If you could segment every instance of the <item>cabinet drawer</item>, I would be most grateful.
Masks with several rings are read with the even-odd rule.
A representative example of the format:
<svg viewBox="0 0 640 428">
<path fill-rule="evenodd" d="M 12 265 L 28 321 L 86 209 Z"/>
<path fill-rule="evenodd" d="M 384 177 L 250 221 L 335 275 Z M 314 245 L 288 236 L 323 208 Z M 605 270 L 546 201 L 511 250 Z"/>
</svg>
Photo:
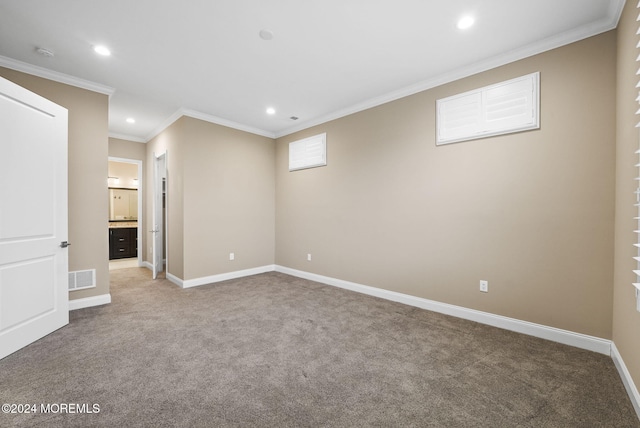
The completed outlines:
<svg viewBox="0 0 640 428">
<path fill-rule="evenodd" d="M 124 245 L 120 244 L 116 244 L 113 248 L 114 249 L 114 253 L 116 256 L 119 255 L 125 256 L 129 254 L 130 250 L 130 246 L 128 244 Z"/>
<path fill-rule="evenodd" d="M 110 238 L 115 241 L 118 242 L 122 242 L 123 240 L 127 240 L 128 242 L 130 235 L 130 233 L 128 228 L 113 228 L 115 229 L 110 229 Z"/>
</svg>

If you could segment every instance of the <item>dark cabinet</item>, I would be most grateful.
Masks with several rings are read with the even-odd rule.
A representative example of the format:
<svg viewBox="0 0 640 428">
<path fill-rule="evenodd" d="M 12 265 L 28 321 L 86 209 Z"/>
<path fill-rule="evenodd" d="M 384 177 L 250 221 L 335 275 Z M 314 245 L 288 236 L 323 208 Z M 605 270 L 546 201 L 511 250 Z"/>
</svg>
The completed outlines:
<svg viewBox="0 0 640 428">
<path fill-rule="evenodd" d="M 128 258 L 137 257 L 137 228 L 111 228 L 109 231 L 109 249 L 110 259 Z"/>
</svg>

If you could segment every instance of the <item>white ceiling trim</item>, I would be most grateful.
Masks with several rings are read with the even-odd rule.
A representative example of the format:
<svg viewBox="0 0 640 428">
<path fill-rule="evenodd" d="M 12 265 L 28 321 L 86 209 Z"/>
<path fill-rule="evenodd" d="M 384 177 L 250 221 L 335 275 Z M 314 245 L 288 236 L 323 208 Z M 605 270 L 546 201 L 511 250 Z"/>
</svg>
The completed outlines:
<svg viewBox="0 0 640 428">
<path fill-rule="evenodd" d="M 234 129 L 274 139 L 276 138 L 275 133 L 270 132 L 257 128 L 242 124 L 222 118 L 182 107 L 165 120 L 146 137 L 146 142 L 147 142 L 156 137 L 180 118 L 184 116 L 193 118 Z"/>
<path fill-rule="evenodd" d="M 627 0 L 611 0 L 609 6 L 609 17 L 613 24 L 615 29 L 616 28 L 622 14 L 626 1 Z"/>
<path fill-rule="evenodd" d="M 275 133 L 275 139 L 318 125 L 350 115 L 427 90 L 498 67 L 548 51 L 615 29 L 619 21 L 624 6 L 625 0 L 612 0 L 608 18 L 600 21 L 541 41 L 474 64 L 401 89 L 328 114 L 315 119 L 300 123 L 294 126 Z"/>
<path fill-rule="evenodd" d="M 110 97 L 115 92 L 114 88 L 69 75 L 19 61 L 8 57 L 0 56 L 0 66 L 32 75 L 61 83 L 98 93 L 104 94 Z"/>
<path fill-rule="evenodd" d="M 109 133 L 107 137 L 112 138 L 123 140 L 141 143 L 147 143 L 147 141 L 141 138 L 133 136 L 121 134 L 113 133 Z"/>
<path fill-rule="evenodd" d="M 181 117 L 183 116 L 183 108 L 180 108 L 165 120 L 158 125 L 153 131 L 144 138 L 146 142 L 148 142 L 157 136 L 170 126 Z"/>
<path fill-rule="evenodd" d="M 261 129 L 239 123 L 215 116 L 188 109 L 183 109 L 182 111 L 183 115 L 208 122 L 239 130 L 258 135 L 274 139 L 276 138 L 275 133 L 266 131 Z"/>
</svg>

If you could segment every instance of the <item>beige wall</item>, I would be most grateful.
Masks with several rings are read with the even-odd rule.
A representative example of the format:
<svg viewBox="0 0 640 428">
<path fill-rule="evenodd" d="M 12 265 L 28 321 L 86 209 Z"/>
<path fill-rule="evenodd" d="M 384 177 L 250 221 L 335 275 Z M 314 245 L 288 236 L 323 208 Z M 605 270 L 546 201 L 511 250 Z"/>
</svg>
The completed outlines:
<svg viewBox="0 0 640 428">
<path fill-rule="evenodd" d="M 70 292 L 70 300 L 100 295 L 109 293 L 108 252 L 108 196 L 106 183 L 108 148 L 108 96 L 4 68 L 0 68 L 0 75 L 68 109 L 69 113 L 68 171 L 69 185 L 69 246 L 69 271 L 96 269 L 97 288 Z"/>
<path fill-rule="evenodd" d="M 147 158 L 147 181 L 151 183 L 153 171 L 152 152 L 168 151 L 168 239 L 169 243 L 168 272 L 183 281 L 274 264 L 275 189 L 274 173 L 275 155 L 274 140 L 187 117 L 182 117 L 158 136 L 148 143 Z M 147 196 L 147 212 L 151 213 L 151 197 Z M 150 251 L 147 244 L 146 260 L 151 260 Z M 236 260 L 230 262 L 229 255 L 233 251 Z M 146 217 L 150 223 L 150 214 Z"/>
<path fill-rule="evenodd" d="M 125 140 L 109 137 L 108 153 L 110 157 L 116 157 L 144 161 L 146 157 L 146 149 L 147 147 L 145 143 L 141 143 Z"/>
<path fill-rule="evenodd" d="M 639 157 L 634 153 L 639 147 L 639 132 L 634 125 L 640 121 L 640 117 L 634 114 L 638 108 L 636 83 L 638 82 L 636 57 L 638 53 L 636 46 L 640 38 L 636 35 L 637 23 L 636 2 L 627 2 L 618 27 L 617 122 L 616 197 L 616 233 L 613 317 L 613 340 L 621 355 L 636 385 L 640 385 L 640 313 L 636 311 L 633 283 L 637 278 L 631 271 L 638 267 L 632 258 L 638 254 L 633 246 L 636 236 L 632 231 L 638 228 L 638 223 L 632 219 L 637 215 L 634 192 L 637 186 L 634 179 L 638 173 L 638 168 L 634 166 Z"/>
<path fill-rule="evenodd" d="M 184 118 L 185 153 L 184 158 L 184 279 L 198 278 L 273 264 L 275 243 L 275 140 L 191 118 Z M 233 251 L 236 260 L 230 261 L 229 255 Z"/>
<path fill-rule="evenodd" d="M 614 205 L 615 106 L 615 31 L 601 35 L 278 139 L 277 148 L 276 263 L 283 266 L 600 337 L 611 339 Z M 435 147 L 435 100 L 537 71 L 541 72 L 541 130 Z M 288 142 L 326 131 L 328 166 L 288 173 Z M 479 279 L 489 280 L 489 294 L 478 292 Z M 312 254 L 312 262 L 306 260 L 307 252 Z"/>
</svg>

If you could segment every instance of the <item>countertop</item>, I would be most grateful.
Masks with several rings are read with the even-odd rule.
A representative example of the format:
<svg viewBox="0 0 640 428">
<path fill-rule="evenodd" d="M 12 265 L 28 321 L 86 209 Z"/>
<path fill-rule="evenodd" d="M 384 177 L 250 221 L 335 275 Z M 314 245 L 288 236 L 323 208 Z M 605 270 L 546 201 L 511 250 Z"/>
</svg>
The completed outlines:
<svg viewBox="0 0 640 428">
<path fill-rule="evenodd" d="M 120 221 L 116 221 L 118 222 L 109 222 L 109 228 L 135 228 L 138 226 L 137 221 L 124 221 L 126 222 Z"/>
</svg>

